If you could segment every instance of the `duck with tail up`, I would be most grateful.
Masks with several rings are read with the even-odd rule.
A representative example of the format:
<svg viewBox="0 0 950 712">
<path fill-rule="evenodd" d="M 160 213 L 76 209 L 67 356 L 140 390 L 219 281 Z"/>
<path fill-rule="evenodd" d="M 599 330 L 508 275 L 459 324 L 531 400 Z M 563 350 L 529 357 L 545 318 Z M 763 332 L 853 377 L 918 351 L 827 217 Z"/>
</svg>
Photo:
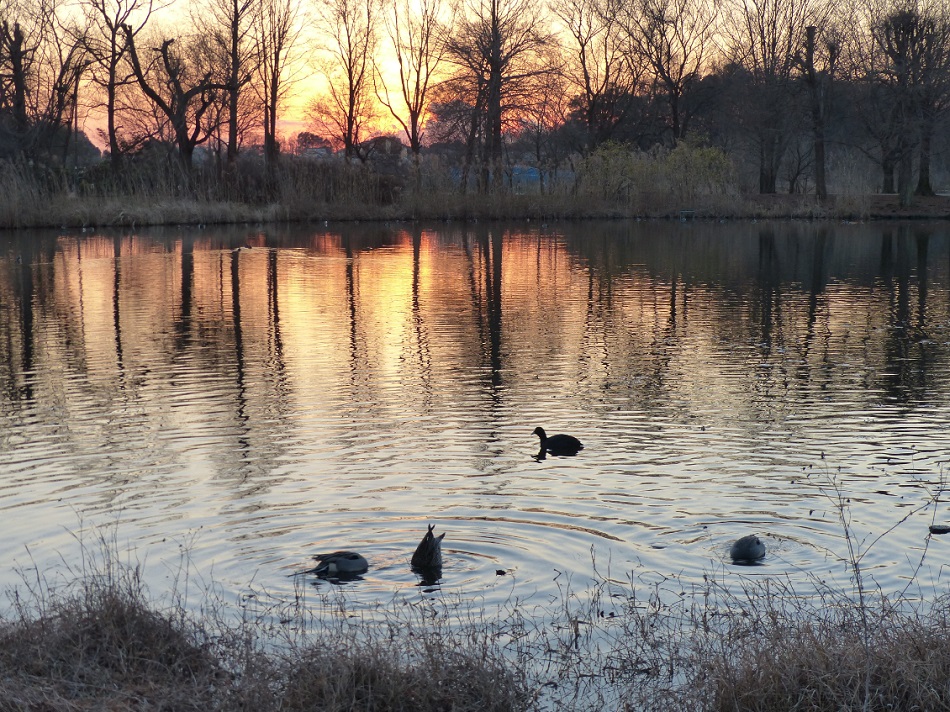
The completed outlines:
<svg viewBox="0 0 950 712">
<path fill-rule="evenodd" d="M 414 552 L 411 559 L 411 565 L 413 569 L 430 570 L 440 568 L 443 564 L 441 544 L 445 536 L 444 531 L 440 536 L 435 536 L 433 532 L 435 526 L 430 524 L 426 533 Z"/>
<path fill-rule="evenodd" d="M 575 455 L 584 448 L 583 444 L 574 436 L 563 434 L 548 436 L 542 427 L 538 427 L 532 432 L 540 438 L 540 451 L 537 457 L 539 459 L 544 459 L 546 453 L 558 456 L 571 456 Z"/>
</svg>

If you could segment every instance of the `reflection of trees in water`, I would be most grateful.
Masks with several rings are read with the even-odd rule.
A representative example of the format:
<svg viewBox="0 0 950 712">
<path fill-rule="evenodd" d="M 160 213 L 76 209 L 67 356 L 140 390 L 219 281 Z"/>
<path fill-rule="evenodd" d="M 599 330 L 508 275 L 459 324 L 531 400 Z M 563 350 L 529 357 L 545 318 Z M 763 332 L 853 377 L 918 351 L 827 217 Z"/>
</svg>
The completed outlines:
<svg viewBox="0 0 950 712">
<path fill-rule="evenodd" d="M 173 359 L 187 351 L 201 369 L 231 379 L 235 424 L 259 417 L 277 423 L 289 391 L 282 334 L 281 254 L 274 248 L 291 246 L 342 257 L 335 286 L 345 313 L 350 378 L 355 397 L 375 394 L 372 307 L 361 302 L 359 270 L 362 258 L 372 250 L 411 242 L 411 289 L 403 338 L 409 382 L 427 403 L 432 396 L 433 360 L 448 352 L 430 342 L 437 298 L 466 299 L 450 308 L 472 316 L 455 358 L 484 375 L 485 393 L 496 399 L 510 367 L 502 340 L 516 338 L 522 315 L 532 309 L 511 296 L 503 303 L 503 278 L 533 264 L 540 290 L 558 253 L 578 256 L 586 297 L 575 317 L 584 321 L 576 344 L 551 336 L 549 348 L 577 349 L 592 382 L 604 391 L 628 387 L 632 398 L 656 401 L 668 396 L 673 365 L 696 334 L 710 329 L 710 342 L 754 343 L 758 358 L 783 361 L 780 353 L 797 350 L 791 377 L 783 373 L 784 362 L 749 387 L 768 395 L 788 381 L 833 383 L 835 364 L 829 362 L 834 340 L 849 319 L 847 299 L 867 300 L 867 324 L 847 327 L 862 330 L 864 357 L 874 363 L 867 385 L 880 387 L 888 400 L 912 400 L 926 392 L 941 352 L 926 340 L 935 327 L 930 282 L 948 277 L 948 240 L 923 226 L 862 228 L 860 232 L 829 224 L 735 225 L 619 222 L 606 225 L 567 226 L 554 242 L 541 234 L 524 243 L 538 259 L 502 261 L 504 249 L 521 249 L 502 227 L 476 225 L 432 234 L 426 239 L 460 251 L 443 259 L 461 259 L 465 286 L 454 295 L 445 284 L 436 289 L 424 283 L 421 230 L 349 227 L 342 231 L 282 227 L 271 230 L 205 230 L 183 239 L 179 233 L 162 232 L 156 242 L 173 263 L 177 293 L 168 292 Z M 0 251 L 1 347 L 8 371 L 3 378 L 4 399 L 34 398 L 33 365 L 38 355 L 36 338 L 52 338 L 40 324 L 56 323 L 69 371 L 85 370 L 83 313 L 84 278 L 68 272 L 82 269 L 86 248 L 83 239 L 49 238 L 11 243 Z M 135 366 L 142 332 L 130 301 L 135 244 L 129 236 L 108 238 L 96 249 L 112 252 L 111 299 L 116 391 L 127 368 Z M 561 327 L 545 320 L 575 306 L 540 305 L 538 335 Z M 208 283 L 220 281 L 221 305 L 209 302 Z M 266 306 L 266 324 L 257 329 L 255 305 Z M 845 288 L 828 297 L 829 280 Z M 229 251 L 253 241 L 252 250 Z M 424 298 L 423 290 L 434 289 L 431 301 Z M 135 388 L 120 398 L 135 399 Z"/>
<path fill-rule="evenodd" d="M 199 233 L 188 239 L 165 232 L 156 240 L 120 233 L 110 236 L 73 237 L 53 235 L 10 246 L 9 259 L 0 258 L 0 312 L 3 356 L 10 374 L 0 373 L 8 402 L 45 398 L 48 407 L 62 409 L 65 423 L 74 407 L 83 411 L 97 406 L 110 413 L 138 412 L 161 391 L 182 386 L 182 395 L 194 395 L 194 378 L 218 385 L 231 381 L 233 388 L 210 389 L 227 407 L 218 412 L 229 413 L 232 422 L 220 424 L 234 446 L 216 448 L 213 459 L 268 462 L 268 424 L 279 421 L 279 412 L 287 403 L 286 371 L 279 317 L 278 254 L 273 250 L 231 252 L 226 249 L 218 255 L 207 244 L 227 241 Z M 265 290 L 269 308 L 266 368 L 251 371 L 247 354 L 261 344 L 257 333 L 248 334 L 243 305 L 260 297 Z M 141 433 L 116 446 L 125 469 L 132 468 L 137 457 L 150 458 L 148 438 Z M 92 448 L 101 460 L 102 477 L 112 468 L 105 460 L 115 459 L 97 442 L 84 443 L 83 438 L 98 431 L 96 422 L 77 428 L 69 449 Z M 173 411 L 159 409 L 147 429 L 176 429 L 190 416 L 187 402 L 181 402 Z M 262 261 L 266 252 L 266 289 L 247 275 L 244 260 L 253 257 Z M 226 302 L 195 304 L 202 280 L 206 300 L 209 284 L 217 283 Z M 186 369 L 169 383 L 165 381 L 173 360 L 187 359 Z M 205 257 L 197 274 L 195 242 L 201 243 Z M 151 322 L 150 305 L 161 304 L 160 322 Z M 135 263 L 142 255 L 160 255 L 155 262 Z M 258 473 L 259 465 L 249 465 L 248 478 Z M 44 364 L 35 364 L 37 354 L 43 354 Z M 253 443 L 252 432 L 262 436 Z M 166 346 L 162 333 L 170 335 Z"/>
<path fill-rule="evenodd" d="M 804 336 L 801 341 L 801 360 L 794 374 L 799 383 L 807 383 L 813 380 L 812 362 L 817 362 L 820 368 L 823 388 L 832 377 L 833 365 L 830 361 L 830 327 L 827 321 L 829 307 L 826 292 L 828 280 L 827 268 L 828 254 L 834 248 L 833 236 L 829 238 L 827 230 L 820 227 L 811 246 L 812 253 L 810 273 L 806 277 L 803 284 L 807 284 L 807 306 Z"/>
<path fill-rule="evenodd" d="M 833 339 L 840 338 L 842 325 L 850 319 L 848 293 L 836 292 L 835 302 L 829 302 L 827 291 L 829 280 L 846 285 L 855 299 L 871 293 L 865 349 L 876 343 L 883 362 L 879 373 L 867 383 L 878 380 L 888 399 L 909 400 L 922 396 L 937 353 L 927 334 L 932 328 L 928 290 L 933 270 L 935 236 L 929 228 L 877 226 L 853 228 L 827 224 L 786 224 L 691 225 L 619 223 L 596 232 L 585 226 L 584 235 L 566 230 L 568 246 L 589 262 L 600 283 L 644 270 L 671 301 L 671 322 L 676 323 L 676 286 L 679 279 L 701 283 L 714 312 L 719 312 L 717 329 L 738 334 L 746 330 L 765 361 L 773 361 L 788 349 L 798 349 L 801 357 L 793 377 L 804 384 L 817 376 L 819 387 L 829 387 L 836 377 L 832 357 Z M 756 382 L 763 395 L 771 395 L 774 386 L 789 387 L 788 375 L 774 367 Z M 940 242 L 939 254 L 947 255 L 947 240 Z M 649 355 L 649 362 L 662 369 L 663 363 Z M 734 308 L 736 304 L 747 304 L 749 311 Z M 599 294 L 610 295 L 612 291 L 601 289 Z M 879 293 L 885 301 L 873 299 Z"/>
<path fill-rule="evenodd" d="M 23 252 L 29 246 L 20 242 L 11 246 L 6 259 L 4 285 L 0 284 L 0 313 L 3 317 L 0 326 L 0 355 L 5 368 L 11 369 L 4 379 L 9 400 L 13 402 L 31 402 L 34 396 L 33 379 L 35 352 L 34 337 L 34 306 L 35 294 L 34 271 L 34 257 L 30 251 Z"/>
<path fill-rule="evenodd" d="M 764 355 L 768 356 L 772 350 L 773 319 L 781 319 L 781 281 L 779 259 L 776 252 L 774 228 L 760 231 L 758 238 L 759 245 L 758 284 L 759 297 L 757 301 L 759 308 L 758 319 L 761 330 L 761 342 L 764 346 Z"/>
<path fill-rule="evenodd" d="M 410 231 L 392 230 L 384 226 L 376 226 L 369 230 L 347 226 L 339 235 L 339 246 L 345 258 L 344 285 L 347 319 L 350 383 L 353 399 L 369 404 L 378 393 L 379 383 L 374 376 L 380 335 L 374 332 L 376 326 L 372 321 L 373 308 L 381 308 L 378 300 L 379 286 L 372 283 L 374 264 L 366 265 L 366 274 L 362 273 L 364 259 L 375 250 L 392 247 L 402 247 L 405 241 L 411 243 L 411 268 L 407 317 L 402 336 L 402 364 L 413 365 L 398 375 L 400 382 L 417 394 L 424 410 L 430 407 L 433 394 L 431 344 L 423 305 L 422 258 L 423 231 L 417 224 Z M 313 247 L 313 240 L 291 238 L 280 245 L 286 247 L 288 243 Z M 364 285 L 367 291 L 365 301 L 362 292 Z"/>
<path fill-rule="evenodd" d="M 343 240 L 343 245 L 346 262 L 344 273 L 345 277 L 344 281 L 348 319 L 348 342 L 351 386 L 358 391 L 362 376 L 368 372 L 367 351 L 364 340 L 361 336 L 361 328 L 362 322 L 359 301 L 359 286 L 353 241 L 346 236 Z M 353 395 L 358 397 L 358 392 Z"/>
<path fill-rule="evenodd" d="M 240 429 L 237 442 L 240 451 L 246 456 L 249 449 L 248 434 L 248 409 L 247 378 L 245 364 L 245 352 L 242 321 L 241 316 L 241 295 L 240 250 L 231 252 L 230 263 L 231 289 L 231 308 L 232 326 L 234 338 L 234 373 L 237 403 L 236 418 Z"/>
<path fill-rule="evenodd" d="M 273 374 L 275 378 L 274 384 L 279 398 L 276 403 L 284 403 L 284 398 L 289 392 L 288 379 L 281 326 L 279 292 L 278 253 L 276 246 L 268 250 L 267 285 L 269 316 L 268 322 L 269 326 L 270 343 L 268 351 L 269 372 Z"/>
<path fill-rule="evenodd" d="M 122 268 L 122 243 L 120 237 L 116 236 L 113 240 L 114 263 L 113 276 L 112 307 L 114 337 L 116 357 L 119 378 L 123 378 L 125 371 L 124 365 L 121 320 Z"/>
<path fill-rule="evenodd" d="M 235 406 L 234 446 L 229 456 L 238 461 L 238 466 L 230 469 L 231 476 L 241 481 L 252 480 L 260 468 L 259 462 L 265 462 L 280 454 L 277 446 L 265 427 L 262 434 L 261 423 L 278 423 L 285 412 L 289 390 L 280 319 L 278 253 L 265 234 L 256 235 L 257 250 L 233 249 L 230 253 L 231 316 L 233 340 L 233 374 Z M 266 301 L 266 324 L 256 333 L 246 334 L 242 305 L 246 298 L 250 303 L 261 297 L 261 290 Z M 260 252 L 264 253 L 264 290 L 253 279 L 260 275 L 260 270 L 242 270 L 242 261 L 251 257 L 260 260 Z M 255 347 L 262 346 L 264 350 L 256 369 L 248 362 Z M 182 305 L 181 314 L 192 311 Z"/>
<path fill-rule="evenodd" d="M 184 351 L 190 343 L 189 337 L 193 326 L 192 321 L 192 312 L 193 292 L 195 273 L 194 246 L 194 239 L 184 239 L 182 245 L 180 264 L 180 290 L 179 303 L 180 307 L 179 316 L 174 325 L 175 329 L 175 345 L 178 352 Z"/>
<path fill-rule="evenodd" d="M 645 274 L 642 268 L 632 268 L 627 272 L 618 272 L 608 268 L 609 259 L 588 266 L 583 332 L 579 357 L 586 366 L 587 374 L 580 377 L 591 382 L 601 398 L 608 400 L 625 399 L 645 409 L 668 400 L 671 383 L 670 365 L 681 346 L 680 337 L 686 326 L 685 317 L 689 291 L 675 267 L 670 275 Z"/>
<path fill-rule="evenodd" d="M 927 381 L 936 356 L 933 343 L 928 334 L 930 328 L 927 318 L 927 302 L 929 271 L 929 235 L 921 230 L 912 231 L 908 226 L 900 226 L 895 239 L 890 231 L 885 232 L 881 242 L 881 261 L 882 283 L 889 296 L 889 315 L 883 347 L 883 367 L 879 379 L 885 400 L 904 403 L 922 398 L 930 386 Z M 911 307 L 914 289 L 911 250 L 915 252 L 916 289 L 917 301 L 915 315 Z"/>
<path fill-rule="evenodd" d="M 502 384 L 502 301 L 503 231 L 498 228 L 491 229 L 478 226 L 471 228 L 463 228 L 462 241 L 467 256 L 468 278 L 472 314 L 475 318 L 481 346 L 480 353 L 488 372 L 488 382 L 493 401 L 497 401 L 499 388 Z"/>
<path fill-rule="evenodd" d="M 411 359 L 415 361 L 421 392 L 422 412 L 428 412 L 432 404 L 433 388 L 432 377 L 432 360 L 428 329 L 421 301 L 421 264 L 422 230 L 418 225 L 412 228 L 412 264 L 410 317 L 412 333 L 406 340 Z"/>
</svg>

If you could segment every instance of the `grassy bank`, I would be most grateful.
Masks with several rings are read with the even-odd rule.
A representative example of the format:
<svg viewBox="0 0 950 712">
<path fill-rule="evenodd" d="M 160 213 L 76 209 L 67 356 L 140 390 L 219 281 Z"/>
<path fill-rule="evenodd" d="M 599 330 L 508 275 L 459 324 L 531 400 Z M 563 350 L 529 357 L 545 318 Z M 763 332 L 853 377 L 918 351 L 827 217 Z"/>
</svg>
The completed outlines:
<svg viewBox="0 0 950 712">
<path fill-rule="evenodd" d="M 684 144 L 666 153 L 643 154 L 612 145 L 574 162 L 568 172 L 521 184 L 510 175 L 501 189 L 486 192 L 462 187 L 458 170 L 430 160 L 416 174 L 407 166 L 349 165 L 336 161 L 317 161 L 287 156 L 276 172 L 268 173 L 253 159 L 246 160 L 224 176 L 210 166 L 198 167 L 188 176 L 166 162 L 143 159 L 116 170 L 104 164 L 83 169 L 54 170 L 23 164 L 4 165 L 0 175 L 0 228 L 51 227 L 58 228 L 332 220 L 418 220 L 644 218 L 694 219 L 805 218 L 809 219 L 950 218 L 950 198 L 916 198 L 911 208 L 900 208 L 896 196 L 839 194 L 819 203 L 813 195 L 759 195 L 741 191 L 735 171 L 720 151 Z"/>
<path fill-rule="evenodd" d="M 464 601 L 429 599 L 384 605 L 370 614 L 349 609 L 341 593 L 308 602 L 305 590 L 295 601 L 263 603 L 264 596 L 250 596 L 230 605 L 209 590 L 200 611 L 188 610 L 175 594 L 154 600 L 144 586 L 139 565 L 120 564 L 112 552 L 55 584 L 41 577 L 17 589 L 0 624 L 0 710 L 419 710 L 742 710 L 945 709 L 950 707 L 950 618 L 946 599 L 923 605 L 875 594 L 834 591 L 820 583 L 806 596 L 778 578 L 751 584 L 723 571 L 707 574 L 705 586 L 690 589 L 675 579 L 641 574 L 624 584 L 605 580 L 592 591 L 576 592 L 565 586 L 559 601 L 541 606 L 513 600 L 493 617 L 475 613 Z"/>
</svg>

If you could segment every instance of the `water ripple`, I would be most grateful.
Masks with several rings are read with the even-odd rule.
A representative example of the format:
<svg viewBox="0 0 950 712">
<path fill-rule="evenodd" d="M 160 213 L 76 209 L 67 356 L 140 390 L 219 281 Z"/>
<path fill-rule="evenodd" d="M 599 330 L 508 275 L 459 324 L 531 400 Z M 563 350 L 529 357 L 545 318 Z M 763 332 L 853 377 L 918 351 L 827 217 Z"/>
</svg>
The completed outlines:
<svg viewBox="0 0 950 712">
<path fill-rule="evenodd" d="M 564 226 L 554 237 L 510 230 L 499 254 L 479 228 L 426 232 L 424 250 L 398 228 L 379 246 L 377 232 L 363 236 L 290 234 L 264 258 L 242 253 L 236 274 L 226 251 L 193 245 L 191 273 L 183 270 L 182 246 L 157 252 L 127 244 L 117 261 L 113 239 L 88 238 L 92 250 L 80 261 L 74 239 L 50 245 L 57 257 L 32 295 L 23 295 L 0 262 L 0 349 L 0 503 L 8 535 L 0 545 L 0 583 L 14 583 L 13 563 L 72 560 L 90 527 L 116 525 L 120 541 L 149 561 L 157 586 L 166 582 L 183 551 L 198 570 L 238 592 L 252 580 L 288 597 L 302 584 L 326 590 L 327 581 L 293 576 L 322 551 L 353 547 L 371 560 L 370 572 L 345 588 L 366 606 L 389 597 L 459 593 L 490 607 L 516 596 L 555 596 L 565 577 L 629 580 L 635 572 L 671 573 L 697 584 L 711 567 L 739 576 L 849 581 L 839 504 L 844 503 L 858 542 L 876 542 L 861 563 L 885 591 L 904 586 L 925 546 L 929 522 L 950 520 L 946 506 L 919 510 L 942 488 L 950 441 L 950 341 L 950 245 L 943 234 L 932 234 L 926 275 L 915 258 L 898 278 L 882 267 L 882 248 L 916 251 L 917 240 L 885 239 L 870 225 L 838 236 L 832 252 L 805 227 L 774 226 L 768 252 L 757 229 L 708 225 L 709 240 L 688 239 L 671 226 Z M 441 580 L 422 580 L 407 563 L 428 522 L 447 532 Z M 729 543 L 752 530 L 764 538 L 769 552 L 761 566 L 738 569 L 727 560 Z M 586 447 L 578 456 L 537 459 L 539 426 L 580 437 Z M 950 555 L 950 539 L 928 542 L 936 578 Z M 22 304 L 32 305 L 31 330 L 23 331 Z"/>
</svg>

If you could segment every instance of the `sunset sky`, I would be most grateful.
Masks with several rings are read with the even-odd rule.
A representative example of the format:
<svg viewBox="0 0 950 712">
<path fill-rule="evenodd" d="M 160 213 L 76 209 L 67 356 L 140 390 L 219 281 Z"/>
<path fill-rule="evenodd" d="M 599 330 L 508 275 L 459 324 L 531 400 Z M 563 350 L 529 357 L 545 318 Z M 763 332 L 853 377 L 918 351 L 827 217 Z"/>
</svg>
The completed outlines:
<svg viewBox="0 0 950 712">
<path fill-rule="evenodd" d="M 287 73 L 289 90 L 278 122 L 282 140 L 286 140 L 303 131 L 314 130 L 307 117 L 308 109 L 312 102 L 326 90 L 326 80 L 319 67 L 321 51 L 327 39 L 306 26 L 315 24 L 305 17 L 307 2 L 301 2 L 301 23 L 304 28 L 295 46 L 296 60 Z M 191 24 L 190 16 L 197 7 L 179 0 L 155 11 L 145 32 L 171 38 L 182 31 L 179 25 L 183 22 Z M 86 113 L 81 122 L 81 128 L 92 142 L 102 149 L 108 147 L 98 133 L 106 128 L 103 108 L 95 106 L 99 100 L 93 93 L 95 89 L 90 87 L 85 97 Z M 392 84 L 398 84 L 398 67 L 389 48 L 390 40 L 384 29 L 381 29 L 377 60 L 382 71 Z M 387 109 L 380 107 L 378 131 L 385 133 L 401 133 L 401 128 L 394 120 Z"/>
</svg>

